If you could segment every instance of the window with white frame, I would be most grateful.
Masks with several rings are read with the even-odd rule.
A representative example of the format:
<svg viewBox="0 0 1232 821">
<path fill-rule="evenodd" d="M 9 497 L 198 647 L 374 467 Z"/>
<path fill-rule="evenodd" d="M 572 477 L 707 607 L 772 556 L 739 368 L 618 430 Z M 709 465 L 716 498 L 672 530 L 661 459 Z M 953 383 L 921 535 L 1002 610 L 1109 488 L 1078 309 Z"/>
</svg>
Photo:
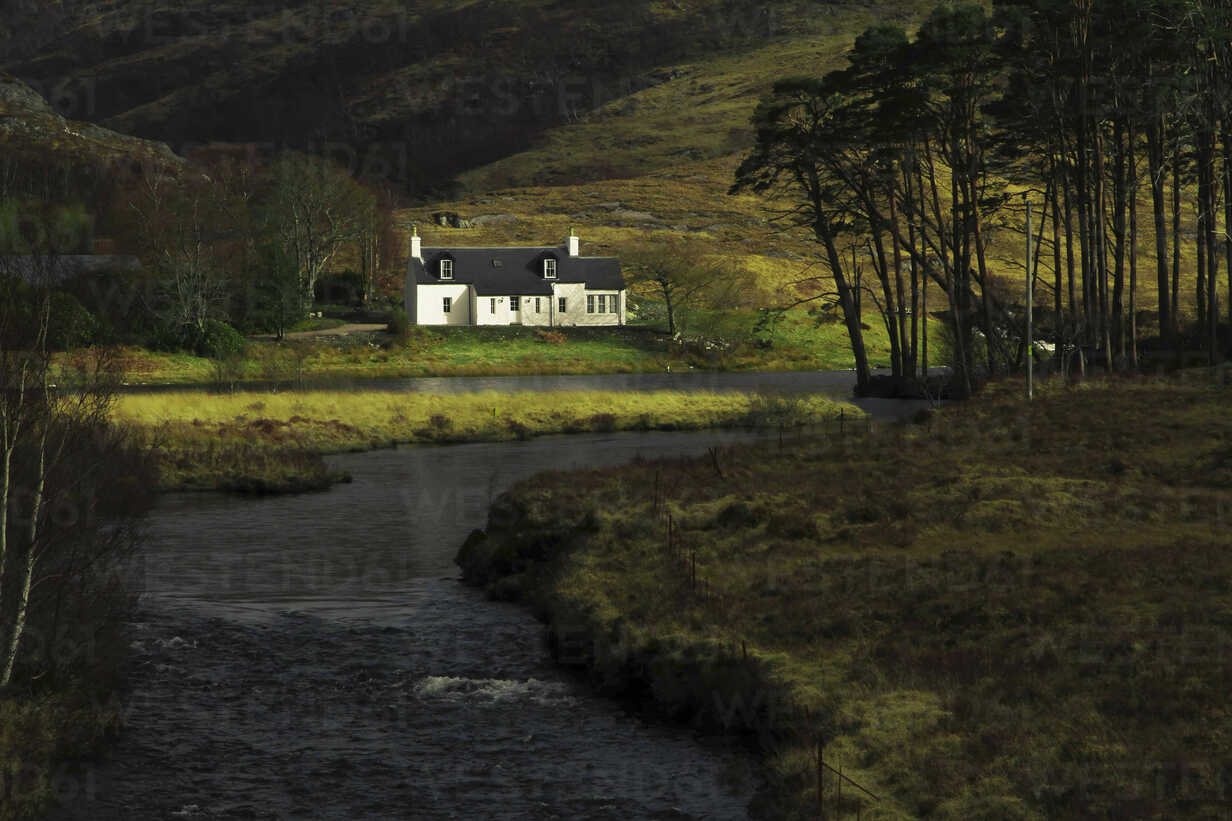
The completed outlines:
<svg viewBox="0 0 1232 821">
<path fill-rule="evenodd" d="M 451 312 L 452 302 L 452 297 L 443 297 L 442 303 L 442 307 L 443 313 L 447 314 Z"/>
<path fill-rule="evenodd" d="M 619 304 L 620 294 L 612 294 L 609 299 L 609 308 L 611 313 L 615 314 L 619 314 Z"/>
<path fill-rule="evenodd" d="M 453 260 L 447 259 L 442 259 L 440 262 L 440 278 L 443 280 L 453 280 Z"/>
<path fill-rule="evenodd" d="M 541 302 L 540 297 L 534 297 L 534 309 L 535 313 L 541 313 Z"/>
<path fill-rule="evenodd" d="M 606 312 L 606 295 L 599 294 L 597 298 L 597 313 L 601 314 Z"/>
<path fill-rule="evenodd" d="M 594 295 L 587 295 L 586 299 L 587 301 L 587 313 L 591 314 L 595 313 L 595 299 Z"/>
<path fill-rule="evenodd" d="M 510 311 L 520 311 L 520 296 L 510 296 Z"/>
<path fill-rule="evenodd" d="M 558 300 L 558 313 L 567 313 L 567 299 L 564 297 L 560 297 Z"/>
<path fill-rule="evenodd" d="M 497 300 L 494 298 L 490 298 L 490 313 L 495 315 L 496 311 L 496 304 Z"/>
<path fill-rule="evenodd" d="M 557 274 L 557 260 L 550 258 L 544 259 L 544 277 L 550 279 L 556 278 Z"/>
</svg>

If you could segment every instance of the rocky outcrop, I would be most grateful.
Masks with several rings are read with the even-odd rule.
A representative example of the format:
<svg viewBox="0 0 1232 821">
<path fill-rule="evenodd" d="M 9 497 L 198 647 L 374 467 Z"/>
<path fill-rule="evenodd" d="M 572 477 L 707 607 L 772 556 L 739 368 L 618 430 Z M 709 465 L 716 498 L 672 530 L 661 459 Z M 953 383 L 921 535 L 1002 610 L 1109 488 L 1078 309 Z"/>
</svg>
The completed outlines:
<svg viewBox="0 0 1232 821">
<path fill-rule="evenodd" d="M 86 162 L 104 166 L 124 159 L 174 168 L 182 167 L 186 163 L 164 143 L 147 140 L 116 132 L 93 123 L 67 119 L 61 115 L 31 86 L 13 75 L 0 72 L 0 151 L 28 163 L 31 159 L 51 162 L 70 161 L 74 164 Z"/>
<path fill-rule="evenodd" d="M 55 113 L 47 101 L 30 86 L 15 76 L 4 72 L 0 72 L 0 111 L 7 109 L 32 111 L 47 114 Z"/>
</svg>

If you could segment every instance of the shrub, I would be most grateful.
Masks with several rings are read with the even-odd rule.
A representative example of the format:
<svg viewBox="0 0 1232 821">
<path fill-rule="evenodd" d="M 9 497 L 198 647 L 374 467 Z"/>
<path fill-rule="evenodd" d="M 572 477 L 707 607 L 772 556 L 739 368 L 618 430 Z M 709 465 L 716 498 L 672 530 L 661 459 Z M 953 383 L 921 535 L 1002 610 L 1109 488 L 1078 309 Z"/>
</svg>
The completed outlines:
<svg viewBox="0 0 1232 821">
<path fill-rule="evenodd" d="M 325 303 L 335 306 L 357 307 L 363 304 L 365 293 L 365 283 L 362 275 L 355 272 L 346 272 L 323 275 L 316 282 L 314 286 L 314 301 L 319 304 Z"/>
<path fill-rule="evenodd" d="M 74 297 L 66 293 L 57 293 L 52 295 L 50 308 L 51 320 L 48 332 L 48 345 L 55 350 L 63 350 L 90 345 L 94 342 L 99 326 L 97 319 Z"/>
<path fill-rule="evenodd" d="M 539 341 L 550 344 L 563 344 L 568 340 L 564 333 L 557 331 L 539 330 L 535 333 Z"/>
<path fill-rule="evenodd" d="M 613 414 L 607 413 L 599 413 L 591 416 L 590 421 L 590 425 L 593 430 L 600 432 L 613 432 L 616 428 L 616 418 Z"/>
<path fill-rule="evenodd" d="M 213 319 L 206 319 L 201 330 L 195 351 L 200 355 L 217 359 L 232 358 L 238 356 L 244 352 L 247 345 L 247 340 L 240 332 L 227 323 Z"/>
<path fill-rule="evenodd" d="M 408 316 L 402 308 L 396 308 L 390 311 L 387 327 L 387 332 L 394 343 L 401 346 L 406 344 L 410 341 L 412 326 Z"/>
</svg>

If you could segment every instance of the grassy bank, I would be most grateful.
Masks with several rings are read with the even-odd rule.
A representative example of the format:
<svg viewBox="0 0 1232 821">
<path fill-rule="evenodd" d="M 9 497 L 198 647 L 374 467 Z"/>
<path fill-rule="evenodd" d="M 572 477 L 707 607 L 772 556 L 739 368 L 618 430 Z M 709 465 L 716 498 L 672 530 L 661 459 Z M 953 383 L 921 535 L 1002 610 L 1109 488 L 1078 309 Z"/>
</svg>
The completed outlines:
<svg viewBox="0 0 1232 821">
<path fill-rule="evenodd" d="M 90 788 L 89 764 L 83 762 L 94 756 L 108 737 L 120 729 L 122 716 L 115 706 L 103 703 L 107 688 L 92 684 L 54 690 L 42 694 L 0 699 L 0 762 L 4 763 L 0 776 L 0 820 L 42 818 L 48 808 L 77 797 Z"/>
<path fill-rule="evenodd" d="M 257 491 L 301 490 L 324 487 L 337 480 L 321 459 L 320 454 L 363 450 L 405 443 L 438 443 L 521 439 L 547 434 L 592 431 L 696 429 L 750 424 L 806 421 L 831 416 L 844 406 L 849 414 L 860 412 L 845 404 L 821 398 L 794 400 L 735 393 L 654 391 L 650 392 L 593 391 L 496 393 L 491 392 L 451 395 L 387 392 L 308 391 L 275 393 L 213 394 L 182 392 L 120 396 L 114 412 L 117 421 L 136 426 L 158 452 L 164 489 L 223 489 Z"/>
<path fill-rule="evenodd" d="M 946 409 L 925 425 L 828 436 L 794 443 L 731 448 L 691 463 L 647 463 L 597 471 L 542 476 L 517 486 L 493 508 L 487 537 L 473 536 L 458 557 L 468 577 L 503 598 L 525 598 L 554 624 L 556 651 L 616 690 L 640 692 L 669 712 L 713 728 L 757 733 L 774 786 L 769 818 L 815 818 L 818 742 L 824 740 L 824 762 L 877 796 L 875 800 L 825 769 L 827 812 L 873 819 L 1216 818 L 1225 810 L 1229 759 L 1226 712 L 1232 641 L 1232 557 L 1226 519 L 1232 488 L 1227 387 L 1172 383 L 1119 382 L 1068 389 L 1049 386 L 1030 407 L 1008 391 Z"/>
<path fill-rule="evenodd" d="M 254 339 L 242 358 L 222 364 L 192 354 L 155 352 L 134 348 L 124 350 L 126 377 L 131 384 L 210 384 L 220 382 L 301 382 L 434 376 L 467 376 L 655 372 L 690 369 L 759 370 L 842 369 L 855 367 L 844 329 L 840 323 L 817 324 L 801 309 L 783 321 L 769 349 L 747 342 L 756 314 L 739 310 L 711 323 L 711 335 L 734 340 L 730 347 L 722 350 L 673 343 L 667 335 L 643 326 L 556 329 L 559 336 L 546 339 L 536 329 L 527 327 L 417 328 L 406 345 L 395 345 L 384 332 L 281 343 Z M 879 321 L 870 319 L 869 352 L 874 364 L 887 360 L 888 343 Z M 68 362 L 73 354 L 64 354 L 60 363 Z"/>
</svg>

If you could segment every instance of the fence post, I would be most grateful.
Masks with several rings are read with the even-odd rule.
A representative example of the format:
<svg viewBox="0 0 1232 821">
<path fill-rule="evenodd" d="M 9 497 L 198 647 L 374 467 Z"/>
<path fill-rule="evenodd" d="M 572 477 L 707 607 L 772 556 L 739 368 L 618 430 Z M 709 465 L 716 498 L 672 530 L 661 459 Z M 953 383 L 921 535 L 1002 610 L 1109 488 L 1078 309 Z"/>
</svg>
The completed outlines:
<svg viewBox="0 0 1232 821">
<path fill-rule="evenodd" d="M 820 821 L 824 821 L 825 817 L 824 800 L 824 736 L 819 736 L 817 742 L 817 756 L 818 760 L 817 769 L 817 791 L 818 817 Z"/>
</svg>

